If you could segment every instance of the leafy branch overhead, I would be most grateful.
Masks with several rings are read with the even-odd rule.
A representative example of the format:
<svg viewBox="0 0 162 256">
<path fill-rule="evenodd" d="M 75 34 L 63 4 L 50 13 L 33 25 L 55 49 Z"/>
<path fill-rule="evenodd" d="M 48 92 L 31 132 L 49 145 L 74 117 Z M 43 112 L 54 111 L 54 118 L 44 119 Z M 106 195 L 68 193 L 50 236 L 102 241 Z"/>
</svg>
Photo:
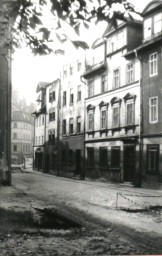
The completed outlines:
<svg viewBox="0 0 162 256">
<path fill-rule="evenodd" d="M 62 26 L 62 22 L 64 22 L 71 26 L 78 35 L 82 24 L 87 30 L 91 22 L 105 21 L 111 23 L 116 27 L 118 18 L 125 20 L 132 17 L 132 13 L 136 11 L 133 6 L 126 0 L 54 0 L 0 0 L 0 4 L 1 8 L 0 13 L 0 45 L 4 45 L 10 48 L 14 49 L 18 47 L 24 42 L 31 47 L 34 54 L 50 54 L 53 50 L 53 46 L 56 38 L 58 39 L 62 37 L 61 32 Z M 72 43 L 77 47 L 87 48 L 88 47 L 86 43 L 81 41 L 71 40 Z M 64 37 L 63 41 L 70 39 L 64 32 Z M 47 20 L 50 20 L 50 26 L 47 21 Z"/>
</svg>

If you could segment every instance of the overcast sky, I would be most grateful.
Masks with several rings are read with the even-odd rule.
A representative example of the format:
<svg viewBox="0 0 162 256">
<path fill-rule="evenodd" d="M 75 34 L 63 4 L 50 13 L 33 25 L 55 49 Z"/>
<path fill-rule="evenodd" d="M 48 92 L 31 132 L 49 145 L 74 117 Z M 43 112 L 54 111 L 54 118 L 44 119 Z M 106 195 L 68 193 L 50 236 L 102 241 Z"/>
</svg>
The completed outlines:
<svg viewBox="0 0 162 256">
<path fill-rule="evenodd" d="M 35 102 L 36 96 L 35 92 L 36 88 L 37 85 L 39 81 L 52 82 L 56 77 L 58 70 L 59 64 L 60 66 L 59 59 L 54 55 L 52 55 L 44 57 L 38 57 L 40 56 L 35 57 L 31 54 L 29 49 L 20 49 L 18 50 L 17 50 L 13 57 L 12 72 L 12 84 L 14 88 L 18 88 L 20 96 L 26 98 L 28 103 L 33 102 Z M 142 11 L 145 6 L 151 1 L 149 0 L 130 0 L 130 2 L 134 4 L 138 9 L 140 11 Z M 92 32 L 90 36 L 92 41 L 92 35 L 96 35 L 96 33 Z"/>
</svg>

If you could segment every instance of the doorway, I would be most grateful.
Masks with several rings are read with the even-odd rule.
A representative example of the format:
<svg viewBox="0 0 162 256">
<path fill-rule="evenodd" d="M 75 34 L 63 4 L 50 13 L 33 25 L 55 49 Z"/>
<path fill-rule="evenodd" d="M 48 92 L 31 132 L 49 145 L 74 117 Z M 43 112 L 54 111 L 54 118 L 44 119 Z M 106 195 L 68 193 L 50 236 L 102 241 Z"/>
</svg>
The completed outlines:
<svg viewBox="0 0 162 256">
<path fill-rule="evenodd" d="M 81 173 L 81 150 L 76 150 L 76 173 L 79 174 Z"/>
<path fill-rule="evenodd" d="M 135 174 L 135 146 L 133 145 L 128 145 L 130 146 L 125 145 L 124 148 L 124 157 L 123 161 L 124 173 L 124 181 L 127 182 L 134 182 Z"/>
</svg>

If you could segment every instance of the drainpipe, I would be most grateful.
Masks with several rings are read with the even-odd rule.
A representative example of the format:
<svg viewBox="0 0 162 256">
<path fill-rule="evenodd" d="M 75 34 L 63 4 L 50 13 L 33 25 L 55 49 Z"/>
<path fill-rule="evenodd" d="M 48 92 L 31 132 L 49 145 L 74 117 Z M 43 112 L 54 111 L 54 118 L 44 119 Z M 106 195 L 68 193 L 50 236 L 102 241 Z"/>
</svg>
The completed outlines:
<svg viewBox="0 0 162 256">
<path fill-rule="evenodd" d="M 57 145 L 58 147 L 57 146 L 58 151 L 57 149 L 58 161 L 58 166 L 57 175 L 60 176 L 60 118 L 61 102 L 61 76 L 60 74 L 59 85 L 58 97 L 57 112 L 57 119 L 58 117 L 57 124 Z"/>
<path fill-rule="evenodd" d="M 31 115 L 34 119 L 34 134 L 33 138 L 34 136 L 33 141 L 33 169 L 34 171 L 35 166 L 34 162 L 35 164 L 35 154 L 34 150 L 35 142 L 35 115 L 31 114 Z"/>
<path fill-rule="evenodd" d="M 140 57 L 139 57 L 136 49 L 134 50 L 135 56 L 138 60 L 139 58 L 140 66 L 140 112 L 139 119 L 140 117 L 139 124 L 139 171 L 138 186 L 141 187 L 141 182 L 142 166 L 142 161 L 143 145 L 142 131 L 143 125 L 142 126 L 143 109 L 143 99 L 142 82 L 142 61 Z"/>
</svg>

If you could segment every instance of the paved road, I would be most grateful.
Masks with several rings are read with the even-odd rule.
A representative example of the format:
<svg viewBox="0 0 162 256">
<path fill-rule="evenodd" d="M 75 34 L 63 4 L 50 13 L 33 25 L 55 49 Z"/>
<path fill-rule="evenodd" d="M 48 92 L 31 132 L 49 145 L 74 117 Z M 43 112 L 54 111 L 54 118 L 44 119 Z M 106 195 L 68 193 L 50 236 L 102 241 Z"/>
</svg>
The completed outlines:
<svg viewBox="0 0 162 256">
<path fill-rule="evenodd" d="M 161 211 L 150 211 L 146 214 L 139 211 L 138 210 L 151 206 L 162 206 L 162 191 L 148 190 L 122 186 L 115 184 L 104 183 L 89 181 L 84 181 L 68 179 L 34 172 L 28 173 L 13 173 L 13 187 L 29 196 L 29 200 L 28 201 L 30 205 L 54 206 L 59 205 L 65 209 L 73 208 L 97 219 L 101 221 L 114 223 L 114 224 L 126 226 L 138 231 L 151 233 L 162 237 L 162 218 Z M 134 210 L 134 212 L 120 210 L 121 207 L 130 210 Z M 75 218 L 76 212 L 71 211 L 72 218 Z M 118 208 L 116 208 L 117 193 L 118 195 Z"/>
</svg>

